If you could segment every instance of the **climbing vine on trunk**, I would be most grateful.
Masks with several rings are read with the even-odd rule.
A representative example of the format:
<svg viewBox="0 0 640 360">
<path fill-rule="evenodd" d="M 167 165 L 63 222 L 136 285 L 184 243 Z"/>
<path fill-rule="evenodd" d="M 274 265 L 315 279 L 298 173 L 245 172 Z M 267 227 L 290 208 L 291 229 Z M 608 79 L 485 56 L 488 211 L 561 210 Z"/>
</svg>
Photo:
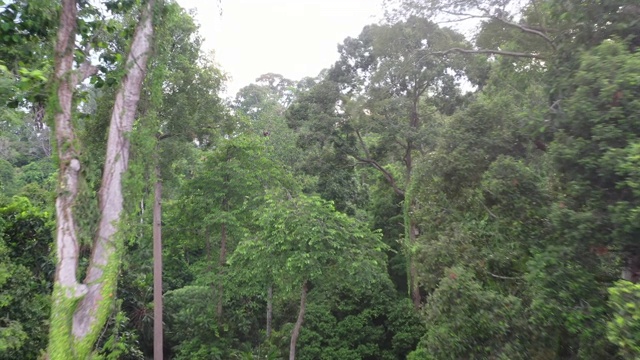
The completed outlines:
<svg viewBox="0 0 640 360">
<path fill-rule="evenodd" d="M 125 65 L 125 72 L 114 102 L 110 124 L 102 182 L 99 193 L 99 223 L 93 242 L 93 249 L 83 282 L 77 280 L 79 252 L 78 231 L 74 208 L 79 186 L 79 174 L 82 168 L 79 155 L 79 142 L 72 120 L 73 99 L 76 87 L 83 80 L 97 72 L 88 59 L 78 67 L 74 69 L 78 6 L 76 0 L 63 0 L 55 57 L 54 86 L 56 93 L 54 122 L 59 162 L 59 178 L 56 202 L 56 247 L 57 263 L 51 317 L 50 340 L 48 354 L 49 359 L 85 359 L 90 356 L 95 342 L 106 321 L 115 291 L 119 259 L 118 223 L 123 211 L 122 178 L 128 167 L 130 142 L 127 134 L 132 130 L 153 35 L 152 14 L 155 0 L 149 0 L 144 6 L 141 19 L 135 31 Z"/>
</svg>

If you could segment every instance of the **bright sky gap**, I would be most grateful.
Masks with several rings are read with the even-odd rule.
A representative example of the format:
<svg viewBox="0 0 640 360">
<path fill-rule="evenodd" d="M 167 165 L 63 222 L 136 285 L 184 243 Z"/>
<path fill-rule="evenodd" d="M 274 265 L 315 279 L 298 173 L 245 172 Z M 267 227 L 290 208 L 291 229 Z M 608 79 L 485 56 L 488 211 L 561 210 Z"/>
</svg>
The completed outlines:
<svg viewBox="0 0 640 360">
<path fill-rule="evenodd" d="M 205 48 L 215 50 L 215 60 L 230 77 L 225 95 L 233 97 L 239 89 L 251 83 L 259 76 L 265 73 L 278 73 L 290 79 L 297 80 L 304 77 L 317 75 L 322 69 L 330 67 L 338 58 L 337 45 L 347 37 L 357 37 L 365 25 L 377 22 L 383 16 L 382 0 L 222 0 L 221 6 L 218 1 L 206 0 L 177 0 L 184 8 L 197 10 L 196 18 L 201 27 L 201 34 L 205 40 Z"/>
</svg>

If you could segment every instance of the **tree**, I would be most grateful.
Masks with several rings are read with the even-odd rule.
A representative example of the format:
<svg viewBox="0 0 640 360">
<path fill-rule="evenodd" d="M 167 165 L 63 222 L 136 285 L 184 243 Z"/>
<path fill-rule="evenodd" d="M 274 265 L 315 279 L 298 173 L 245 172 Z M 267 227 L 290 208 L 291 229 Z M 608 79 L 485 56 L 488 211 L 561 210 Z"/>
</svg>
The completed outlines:
<svg viewBox="0 0 640 360">
<path fill-rule="evenodd" d="M 239 116 L 247 116 L 247 120 L 242 131 L 248 131 L 269 138 L 271 156 L 287 167 L 296 168 L 302 162 L 300 153 L 296 148 L 296 136 L 293 130 L 287 126 L 285 118 L 285 111 L 297 95 L 294 81 L 284 78 L 281 74 L 263 74 L 255 80 L 257 81 L 239 90 L 236 96 L 233 108 Z"/>
<path fill-rule="evenodd" d="M 153 35 L 152 17 L 155 1 L 151 0 L 144 4 L 140 21 L 135 31 L 125 65 L 125 72 L 113 108 L 106 151 L 106 158 L 99 197 L 100 209 L 100 219 L 94 241 L 93 250 L 84 281 L 80 283 L 77 278 L 79 251 L 79 242 L 74 211 L 74 202 L 78 192 L 81 165 L 78 154 L 80 150 L 72 119 L 73 100 L 76 87 L 84 79 L 98 70 L 87 61 L 80 61 L 80 68 L 74 69 L 78 5 L 75 0 L 63 0 L 56 47 L 53 82 L 55 91 L 55 130 L 58 153 L 60 184 L 56 201 L 56 247 L 57 261 L 51 318 L 50 340 L 48 352 L 49 359 L 83 359 L 88 357 L 107 317 L 115 288 L 119 264 L 120 239 L 117 234 L 119 220 L 123 210 L 122 177 L 128 166 L 129 154 L 129 144 L 128 134 L 132 129 Z"/>
<path fill-rule="evenodd" d="M 149 77 L 150 95 L 145 106 L 145 114 L 156 128 L 154 153 L 153 157 L 155 178 L 153 209 L 154 279 L 154 359 L 161 360 L 163 355 L 163 323 L 162 250 L 162 216 L 163 182 L 175 180 L 171 167 L 197 142 L 204 147 L 215 135 L 216 126 L 225 113 L 217 93 L 224 78 L 221 73 L 203 53 L 201 47 L 201 40 L 197 32 L 197 27 L 190 15 L 175 2 L 165 6 L 162 25 L 157 31 L 155 42 L 156 51 Z"/>
<path fill-rule="evenodd" d="M 561 216 L 563 224 L 582 225 L 589 236 L 585 237 L 582 246 L 597 246 L 622 251 L 625 265 L 621 277 L 626 280 L 636 282 L 640 281 L 640 248 L 637 241 L 638 228 L 634 218 L 638 206 L 637 187 L 637 137 L 640 133 L 637 123 L 637 102 L 633 100 L 638 93 L 637 55 L 628 49 L 629 45 L 609 39 L 580 57 L 580 67 L 571 78 L 571 95 L 564 100 L 564 113 L 558 117 L 559 127 L 553 149 L 554 158 L 566 187 L 566 193 L 571 201 Z"/>
<path fill-rule="evenodd" d="M 636 359 L 640 354 L 640 340 L 639 336 L 640 330 L 638 320 L 640 310 L 638 309 L 637 304 L 640 299 L 640 285 L 623 280 L 616 282 L 615 286 L 609 289 L 610 298 L 609 303 L 614 311 L 614 315 L 613 319 L 609 321 L 607 335 L 610 341 L 619 346 L 622 354 L 627 359 Z"/>
<path fill-rule="evenodd" d="M 304 320 L 307 304 L 307 296 L 312 287 L 324 282 L 328 283 L 346 275 L 363 284 L 373 275 L 383 262 L 379 254 L 384 248 L 378 233 L 369 230 L 352 218 L 336 211 L 331 204 L 317 196 L 300 195 L 283 199 L 281 194 L 275 192 L 267 196 L 264 208 L 259 211 L 261 230 L 257 239 L 248 239 L 240 244 L 233 255 L 232 264 L 239 266 L 253 265 L 251 270 L 257 273 L 265 272 L 284 289 L 299 291 L 299 302 L 298 315 L 291 333 L 289 356 L 291 360 L 296 359 L 296 347 Z"/>
<path fill-rule="evenodd" d="M 415 307 L 419 308 L 422 300 L 413 255 L 416 236 L 421 232 L 411 215 L 414 211 L 414 202 L 406 190 L 410 184 L 416 156 L 429 149 L 427 126 L 436 118 L 439 111 L 452 111 L 460 99 L 455 82 L 456 75 L 461 69 L 454 60 L 431 56 L 428 52 L 464 42 L 463 36 L 448 29 L 441 29 L 435 24 L 422 18 L 411 17 L 404 21 L 389 25 L 373 25 L 365 27 L 357 39 L 348 38 L 340 48 L 341 58 L 332 68 L 323 82 L 316 86 L 311 102 L 322 106 L 323 116 L 311 115 L 313 108 L 305 108 L 301 100 L 290 109 L 290 119 L 302 122 L 318 117 L 310 139 L 321 142 L 327 139 L 334 144 L 337 155 L 354 159 L 357 164 L 371 167 L 381 174 L 395 193 L 403 198 L 405 210 L 404 223 L 405 228 L 404 253 L 408 260 L 407 268 L 409 288 Z"/>
<path fill-rule="evenodd" d="M 511 295 L 505 296 L 495 291 L 484 289 L 465 268 L 457 268 L 448 269 L 439 287 L 430 297 L 427 312 L 428 327 L 425 335 L 422 339 L 417 351 L 409 355 L 408 359 L 457 359 L 462 357 L 472 359 L 494 358 L 515 359 L 525 359 L 522 343 L 527 340 L 511 334 L 518 334 L 526 329 L 526 322 L 523 316 L 521 300 Z"/>
<path fill-rule="evenodd" d="M 51 236 L 53 227 L 51 214 L 33 205 L 25 197 L 14 197 L 10 202 L 0 204 L 0 294 L 0 308 L 3 315 L 0 321 L 0 359 L 37 359 L 46 346 L 48 326 L 47 322 L 50 306 L 49 296 L 53 280 L 54 264 L 49 252 L 53 241 Z"/>
</svg>

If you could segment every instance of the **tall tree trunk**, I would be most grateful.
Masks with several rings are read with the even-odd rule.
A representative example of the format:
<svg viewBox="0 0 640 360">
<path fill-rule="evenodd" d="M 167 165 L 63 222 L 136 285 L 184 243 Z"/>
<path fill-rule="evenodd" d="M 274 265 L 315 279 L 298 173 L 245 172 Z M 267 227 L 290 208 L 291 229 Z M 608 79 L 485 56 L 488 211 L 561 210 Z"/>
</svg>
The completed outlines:
<svg viewBox="0 0 640 360">
<path fill-rule="evenodd" d="M 294 327 L 292 331 L 290 346 L 290 351 L 289 360 L 295 360 L 297 339 L 298 340 L 302 326 L 306 307 L 306 300 L 308 288 L 308 283 L 305 281 L 302 286 L 300 304 L 300 306 L 297 320 Z"/>
<path fill-rule="evenodd" d="M 219 320 L 221 321 L 222 316 L 223 312 L 223 295 L 224 287 L 223 283 L 224 267 L 226 260 L 227 234 L 226 224 L 223 223 L 221 226 L 221 239 L 219 260 L 218 283 L 218 292 L 217 296 L 218 300 L 217 305 L 217 309 L 216 313 Z"/>
<path fill-rule="evenodd" d="M 211 273 L 213 268 L 212 263 L 212 258 L 211 253 L 212 247 L 210 233 L 208 225 L 205 229 L 206 249 L 207 269 L 207 273 Z M 214 289 L 212 285 L 212 290 Z"/>
<path fill-rule="evenodd" d="M 154 272 L 154 292 L 153 296 L 154 300 L 154 360 L 163 360 L 163 297 L 162 256 L 162 235 L 161 231 L 162 221 L 162 182 L 160 176 L 160 170 L 159 165 L 156 165 L 156 180 L 154 196 L 153 223 L 153 250 Z"/>
<path fill-rule="evenodd" d="M 421 300 L 422 302 L 418 280 L 417 266 L 414 254 L 413 253 L 413 249 L 416 245 L 416 238 L 418 233 L 418 229 L 414 221 L 411 217 L 409 220 L 410 226 L 410 232 L 409 236 L 411 249 L 410 247 L 409 266 L 410 288 L 411 293 L 411 297 L 415 308 L 418 309 L 421 307 Z"/>
<path fill-rule="evenodd" d="M 418 281 L 417 266 L 414 254 L 417 242 L 418 228 L 413 216 L 415 209 L 415 202 L 412 197 L 410 187 L 411 187 L 412 165 L 413 161 L 412 156 L 413 145 L 411 141 L 408 141 L 406 153 L 404 158 L 406 169 L 406 181 L 404 198 L 405 206 L 405 241 L 409 241 L 405 245 L 407 259 L 409 291 L 415 308 L 419 309 L 421 305 L 421 298 Z M 414 124 L 414 120 L 412 120 L 412 125 Z"/>
<path fill-rule="evenodd" d="M 273 301 L 273 285 L 269 285 L 268 289 L 267 290 L 267 304 L 266 325 L 266 336 L 267 340 L 270 339 L 272 330 L 272 323 Z"/>
<path fill-rule="evenodd" d="M 414 218 L 416 204 L 411 194 L 411 185 L 413 169 L 413 162 L 412 153 L 416 147 L 412 140 L 407 140 L 407 147 L 404 159 L 406 175 L 405 196 L 404 200 L 407 207 L 405 210 L 405 238 L 408 243 L 404 245 L 407 250 L 408 267 L 409 289 L 413 304 L 416 309 L 421 308 L 421 297 L 418 278 L 417 266 L 415 256 L 415 251 L 419 230 Z M 420 120 L 418 113 L 419 93 L 413 98 L 413 104 L 410 121 L 410 127 L 416 132 L 419 130 Z"/>
<path fill-rule="evenodd" d="M 226 223 L 223 221 L 221 225 L 221 237 L 219 259 L 217 302 L 216 314 L 219 321 L 222 321 L 223 309 L 224 281 L 223 277 L 224 275 L 224 267 L 226 263 L 227 241 L 227 230 Z M 225 216 L 229 210 L 229 202 L 227 196 L 225 195 L 222 200 L 221 208 Z M 225 174 L 223 178 L 225 189 L 225 191 L 228 187 L 230 179 L 228 174 Z M 230 162 L 232 157 L 227 149 L 227 162 Z"/>
<path fill-rule="evenodd" d="M 81 285 L 77 280 L 79 248 L 77 237 L 77 225 L 74 218 L 74 204 L 78 191 L 78 178 L 81 167 L 77 150 L 77 140 L 72 123 L 73 94 L 78 83 L 96 71 L 89 63 L 84 63 L 77 69 L 73 69 L 77 18 L 77 5 L 75 0 L 63 0 L 60 24 L 56 44 L 54 81 L 56 92 L 56 113 L 54 118 L 59 161 L 59 187 L 56 202 L 56 245 L 57 263 L 52 304 L 48 358 L 53 360 L 88 359 L 95 343 L 109 315 L 115 290 L 119 266 L 117 228 L 123 207 L 122 177 L 128 166 L 129 144 L 127 133 L 131 131 L 141 90 L 153 33 L 152 20 L 152 10 L 155 0 L 149 0 L 144 9 L 134 35 L 126 63 L 127 72 L 116 95 L 111 120 L 106 152 L 106 159 L 99 196 L 100 218 L 86 277 Z"/>
</svg>

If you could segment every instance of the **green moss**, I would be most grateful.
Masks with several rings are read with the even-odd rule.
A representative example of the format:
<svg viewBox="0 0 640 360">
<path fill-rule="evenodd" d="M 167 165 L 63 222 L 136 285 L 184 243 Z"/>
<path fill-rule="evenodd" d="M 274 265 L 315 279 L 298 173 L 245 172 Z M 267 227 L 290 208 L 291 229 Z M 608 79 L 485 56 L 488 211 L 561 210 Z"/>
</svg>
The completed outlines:
<svg viewBox="0 0 640 360">
<path fill-rule="evenodd" d="M 109 258 L 102 277 L 103 286 L 101 290 L 101 299 L 98 304 L 96 318 L 87 336 L 74 343 L 77 349 L 78 359 L 87 359 L 91 358 L 95 343 L 103 329 L 113 308 L 114 298 L 116 293 L 117 279 L 121 257 L 121 245 L 122 241 L 120 236 L 116 235 L 115 245 L 116 250 Z"/>
<path fill-rule="evenodd" d="M 66 289 L 59 284 L 55 284 L 52 296 L 52 305 L 50 323 L 49 348 L 48 347 L 49 360 L 64 360 L 77 358 L 72 353 L 74 348 L 72 338 L 72 322 L 73 314 L 77 306 L 78 302 L 81 298 L 68 298 L 66 295 Z"/>
<path fill-rule="evenodd" d="M 84 360 L 93 358 L 94 345 L 103 329 L 111 312 L 117 285 L 117 279 L 120 263 L 122 238 L 116 234 L 115 246 L 116 250 L 109 258 L 101 279 L 100 280 L 103 284 L 101 291 L 101 299 L 98 304 L 96 318 L 87 335 L 81 339 L 76 339 L 72 332 L 72 321 L 79 302 L 83 298 L 67 298 L 65 289 L 56 283 L 53 293 L 49 347 L 48 351 L 50 360 L 68 360 L 73 359 Z"/>
</svg>

